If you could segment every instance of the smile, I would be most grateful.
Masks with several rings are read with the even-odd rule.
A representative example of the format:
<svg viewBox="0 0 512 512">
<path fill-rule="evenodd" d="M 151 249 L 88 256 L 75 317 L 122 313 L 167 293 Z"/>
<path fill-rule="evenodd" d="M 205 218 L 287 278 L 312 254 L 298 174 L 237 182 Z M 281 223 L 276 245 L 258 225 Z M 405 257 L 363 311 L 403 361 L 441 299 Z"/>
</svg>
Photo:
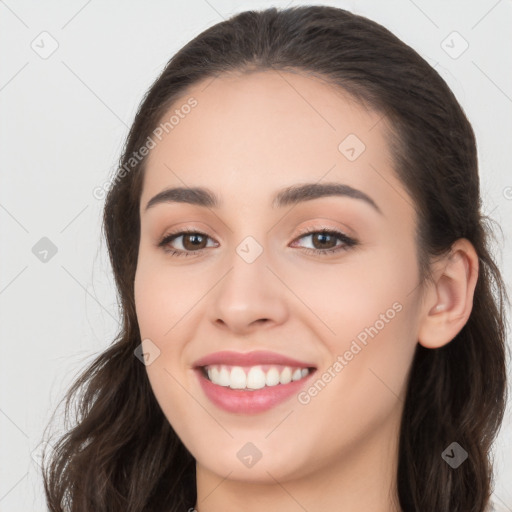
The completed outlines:
<svg viewBox="0 0 512 512">
<path fill-rule="evenodd" d="M 288 366 L 269 365 L 261 366 L 261 365 L 249 367 L 218 365 L 211 365 L 203 367 L 205 376 L 213 383 L 220 386 L 228 387 L 232 389 L 240 389 L 255 390 L 267 387 L 289 384 L 290 382 L 299 380 L 307 376 L 310 372 L 309 368 L 296 368 Z"/>
<path fill-rule="evenodd" d="M 259 351 L 243 353 L 224 351 L 211 354 L 195 362 L 193 367 L 205 396 L 215 405 L 226 411 L 241 414 L 253 414 L 266 411 L 298 394 L 310 379 L 312 374 L 316 371 L 316 367 L 307 362 L 296 360 L 276 353 Z"/>
</svg>

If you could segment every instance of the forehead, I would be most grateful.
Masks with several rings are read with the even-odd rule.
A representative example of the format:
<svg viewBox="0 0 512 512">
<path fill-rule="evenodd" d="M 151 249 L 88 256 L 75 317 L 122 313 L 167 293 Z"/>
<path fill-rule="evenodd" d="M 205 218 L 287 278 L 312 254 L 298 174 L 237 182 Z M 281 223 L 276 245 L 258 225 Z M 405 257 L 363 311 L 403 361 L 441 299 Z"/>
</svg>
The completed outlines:
<svg viewBox="0 0 512 512">
<path fill-rule="evenodd" d="M 380 113 L 364 108 L 341 89 L 319 78 L 296 72 L 270 70 L 247 73 L 230 73 L 196 83 L 173 105 L 162 119 L 163 124 L 174 114 L 175 121 L 150 152 L 147 163 L 142 196 L 146 199 L 168 186 L 206 186 L 227 194 L 241 188 L 251 190 L 258 196 L 263 193 L 264 185 L 277 188 L 301 181 L 318 181 L 325 176 L 328 181 L 339 180 L 359 187 L 372 176 L 376 176 L 373 166 L 377 165 L 382 172 L 390 172 L 392 161 L 387 142 L 385 121 Z M 193 108 L 182 108 L 192 97 L 196 102 Z"/>
</svg>

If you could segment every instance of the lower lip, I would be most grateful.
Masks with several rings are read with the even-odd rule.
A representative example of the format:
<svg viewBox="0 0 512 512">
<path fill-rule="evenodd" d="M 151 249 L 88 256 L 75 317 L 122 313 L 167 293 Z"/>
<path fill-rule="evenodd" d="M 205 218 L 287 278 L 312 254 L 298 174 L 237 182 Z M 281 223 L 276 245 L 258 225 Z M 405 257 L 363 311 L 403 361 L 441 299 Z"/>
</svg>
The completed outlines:
<svg viewBox="0 0 512 512">
<path fill-rule="evenodd" d="M 201 369 L 196 369 L 200 384 L 207 397 L 217 406 L 229 412 L 244 414 L 252 414 L 262 412 L 270 409 L 285 401 L 293 395 L 298 393 L 314 372 L 311 370 L 309 375 L 296 381 L 292 381 L 287 384 L 280 384 L 255 390 L 240 390 L 214 384 L 204 376 Z"/>
</svg>

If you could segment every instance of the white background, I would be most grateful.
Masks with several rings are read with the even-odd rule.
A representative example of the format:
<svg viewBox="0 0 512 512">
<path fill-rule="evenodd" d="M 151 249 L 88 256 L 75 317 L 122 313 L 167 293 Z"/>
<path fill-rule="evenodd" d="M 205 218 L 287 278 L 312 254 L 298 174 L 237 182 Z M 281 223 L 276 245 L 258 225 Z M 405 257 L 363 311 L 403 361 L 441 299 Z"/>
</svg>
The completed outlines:
<svg viewBox="0 0 512 512">
<path fill-rule="evenodd" d="M 66 3 L 0 0 L 0 122 L 1 132 L 0 243 L 0 344 L 0 512 L 46 511 L 41 480 L 36 460 L 43 430 L 58 403 L 80 369 L 111 343 L 119 327 L 116 297 L 101 228 L 103 200 L 93 197 L 93 190 L 107 182 L 115 168 L 128 129 L 141 98 L 171 56 L 199 32 L 239 11 L 267 7 L 297 5 L 304 2 L 201 0 L 166 2 L 75 0 Z M 314 2 L 346 8 L 383 24 L 422 55 L 447 80 L 470 119 L 477 135 L 484 211 L 502 226 L 497 257 L 507 283 L 511 282 L 512 157 L 512 75 L 510 52 L 512 45 L 512 2 L 508 0 L 387 0 L 348 1 Z M 512 511 L 512 423 L 510 407 L 495 449 L 496 487 L 494 498 L 498 509 Z M 44 263 L 31 250 L 42 237 L 50 238 L 58 252 Z M 51 49 L 53 38 L 59 48 L 45 60 L 31 47 Z M 464 41 L 470 46 L 457 58 L 452 57 L 463 49 Z M 451 35 L 456 30 L 463 38 Z"/>
</svg>

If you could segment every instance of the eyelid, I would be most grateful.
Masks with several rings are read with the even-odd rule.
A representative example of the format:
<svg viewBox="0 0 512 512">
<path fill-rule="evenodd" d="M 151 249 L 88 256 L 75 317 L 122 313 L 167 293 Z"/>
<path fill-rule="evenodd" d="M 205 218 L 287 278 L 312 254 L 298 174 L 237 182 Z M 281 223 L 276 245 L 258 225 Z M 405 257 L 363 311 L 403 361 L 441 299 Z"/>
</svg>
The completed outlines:
<svg viewBox="0 0 512 512">
<path fill-rule="evenodd" d="M 311 236 L 317 233 L 323 233 L 330 234 L 342 242 L 342 244 L 328 249 L 318 249 L 302 248 L 307 252 L 323 254 L 333 253 L 351 248 L 360 245 L 359 239 L 352 235 L 348 235 L 344 230 L 323 225 L 325 226 L 312 226 L 299 230 L 299 234 L 294 238 L 293 243 L 308 236 Z"/>
<path fill-rule="evenodd" d="M 309 225 L 303 228 L 300 228 L 294 237 L 293 241 L 302 236 L 322 231 L 330 231 L 339 232 L 348 238 L 354 238 L 354 234 L 350 234 L 352 230 L 346 230 L 336 227 L 330 226 L 323 224 Z M 176 235 L 190 233 L 203 235 L 213 239 L 214 237 L 205 232 L 200 228 L 189 226 L 178 227 L 166 232 L 166 233 L 157 240 L 160 241 L 173 235 Z M 217 235 L 214 236 L 218 239 Z"/>
<path fill-rule="evenodd" d="M 292 243 L 294 243 L 302 238 L 318 233 L 326 233 L 334 235 L 337 239 L 341 241 L 341 245 L 337 245 L 333 248 L 319 249 L 315 249 L 304 247 L 301 249 L 306 253 L 312 253 L 318 255 L 325 256 L 347 250 L 360 244 L 359 240 L 352 235 L 347 234 L 345 231 L 337 227 L 328 226 L 324 224 L 320 225 L 312 225 L 299 229 L 299 232 L 293 237 Z M 174 256 L 184 255 L 185 256 L 197 254 L 202 254 L 208 247 L 196 250 L 170 249 L 166 247 L 170 242 L 187 234 L 197 234 L 218 243 L 214 238 L 207 233 L 194 227 L 188 226 L 176 228 L 162 236 L 157 243 L 157 247 Z"/>
<path fill-rule="evenodd" d="M 197 234 L 205 237 L 218 243 L 214 238 L 207 233 L 199 229 L 186 227 L 184 228 L 178 228 L 175 230 L 168 232 L 158 239 L 156 245 L 160 247 L 167 245 L 171 241 L 185 235 L 190 234 Z M 196 251 L 186 251 L 189 252 L 198 252 L 202 250 L 202 249 Z"/>
<path fill-rule="evenodd" d="M 157 238 L 158 241 L 163 240 L 162 239 L 175 234 L 188 233 L 196 233 L 205 235 L 211 238 L 219 239 L 220 238 L 212 227 L 206 223 L 199 221 L 192 220 L 190 221 L 184 221 L 177 224 L 173 224 L 172 226 L 165 229 L 163 235 L 158 235 Z M 207 233 L 212 233 L 211 235 Z"/>
<path fill-rule="evenodd" d="M 331 226 L 323 224 L 317 224 L 313 225 L 309 225 L 306 227 L 298 229 L 298 233 L 295 238 L 305 235 L 317 232 L 326 231 L 338 232 L 342 234 L 348 238 L 354 238 L 351 234 L 345 230 L 338 227 Z"/>
</svg>

